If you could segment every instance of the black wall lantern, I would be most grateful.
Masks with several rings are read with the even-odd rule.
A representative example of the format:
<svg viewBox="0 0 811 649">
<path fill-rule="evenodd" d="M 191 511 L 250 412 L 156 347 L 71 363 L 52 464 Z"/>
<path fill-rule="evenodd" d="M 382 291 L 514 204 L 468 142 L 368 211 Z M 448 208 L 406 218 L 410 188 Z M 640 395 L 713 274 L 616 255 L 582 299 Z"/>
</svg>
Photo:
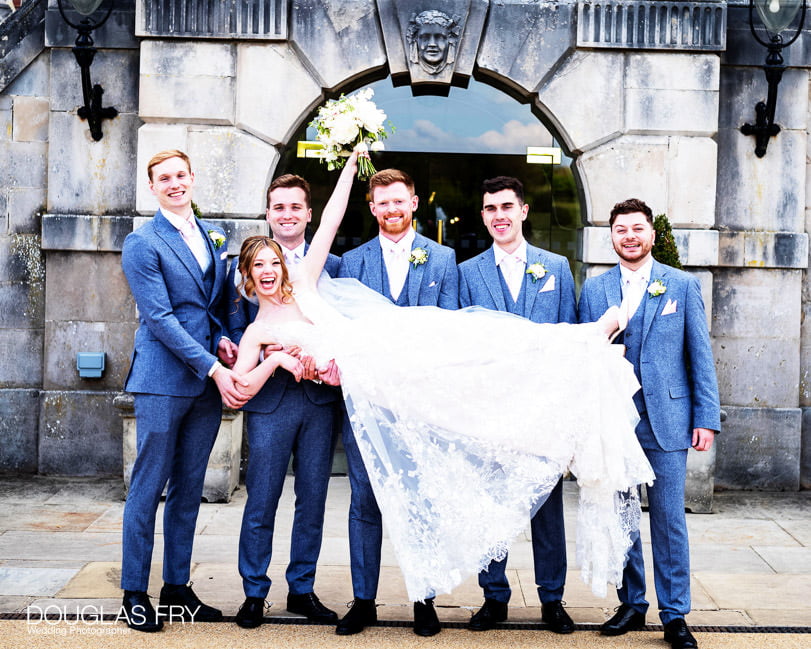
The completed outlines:
<svg viewBox="0 0 811 649">
<path fill-rule="evenodd" d="M 101 20 L 91 23 L 90 16 L 96 12 L 104 0 L 66 0 L 73 9 L 84 17 L 78 24 L 71 21 L 65 13 L 62 0 L 58 0 L 58 7 L 63 20 L 70 26 L 79 32 L 72 51 L 81 70 L 82 88 L 84 105 L 78 109 L 78 116 L 88 121 L 90 132 L 95 141 L 101 140 L 103 136 L 101 125 L 103 119 L 112 119 L 118 115 L 118 111 L 112 107 L 102 107 L 103 88 L 98 84 L 92 85 L 90 74 L 90 67 L 97 51 L 90 33 L 104 24 L 111 14 L 114 4 L 114 0 L 109 0 L 109 7 Z"/>
<path fill-rule="evenodd" d="M 749 25 L 754 38 L 768 50 L 764 69 L 768 85 L 767 103 L 759 102 L 756 106 L 756 124 L 743 124 L 740 130 L 744 135 L 754 135 L 756 139 L 755 153 L 759 158 L 765 155 L 770 137 L 777 135 L 781 129 L 774 121 L 778 87 L 785 69 L 781 50 L 790 45 L 797 39 L 803 28 L 806 10 L 805 0 L 750 0 L 749 9 Z M 769 36 L 769 42 L 764 41 L 755 30 L 753 6 L 756 10 Z M 791 25 L 800 10 L 801 12 L 796 31 L 790 39 L 784 42 L 781 33 Z"/>
</svg>

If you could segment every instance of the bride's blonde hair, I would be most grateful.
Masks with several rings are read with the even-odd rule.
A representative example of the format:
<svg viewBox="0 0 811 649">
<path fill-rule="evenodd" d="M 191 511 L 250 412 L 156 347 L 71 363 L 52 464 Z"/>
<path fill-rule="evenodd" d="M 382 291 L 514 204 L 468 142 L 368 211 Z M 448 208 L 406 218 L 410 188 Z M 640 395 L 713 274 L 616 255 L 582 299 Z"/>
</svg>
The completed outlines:
<svg viewBox="0 0 811 649">
<path fill-rule="evenodd" d="M 281 276 L 280 291 L 282 303 L 288 303 L 292 300 L 293 290 L 284 256 L 280 245 L 267 236 L 258 235 L 249 237 L 242 242 L 238 263 L 238 269 L 242 278 L 239 286 L 249 298 L 255 294 L 255 284 L 251 276 L 251 270 L 256 257 L 263 248 L 270 248 L 278 257 L 281 263 Z"/>
</svg>

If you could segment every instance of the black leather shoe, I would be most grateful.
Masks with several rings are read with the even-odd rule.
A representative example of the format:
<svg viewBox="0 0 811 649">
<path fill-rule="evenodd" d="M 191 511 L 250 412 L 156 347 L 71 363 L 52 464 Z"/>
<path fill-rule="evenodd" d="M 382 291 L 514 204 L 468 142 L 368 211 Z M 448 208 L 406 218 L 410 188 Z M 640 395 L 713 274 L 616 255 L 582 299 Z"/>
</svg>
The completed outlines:
<svg viewBox="0 0 811 649">
<path fill-rule="evenodd" d="M 132 629 L 144 632 L 155 632 L 160 631 L 163 627 L 163 622 L 152 605 L 146 592 L 138 591 L 129 591 L 125 590 L 122 602 L 122 606 L 117 619 L 125 621 L 128 627 Z"/>
<path fill-rule="evenodd" d="M 288 594 L 286 607 L 289 612 L 306 616 L 310 621 L 327 624 L 333 624 L 337 622 L 338 618 L 336 613 L 323 605 L 315 594 L 312 592 L 310 593 L 296 595 L 292 594 Z"/>
<path fill-rule="evenodd" d="M 434 607 L 434 598 L 426 598 L 425 602 L 414 602 L 414 625 L 413 630 L 415 634 L 424 637 L 429 637 L 437 634 L 442 630 Z"/>
<path fill-rule="evenodd" d="M 190 585 L 178 585 L 164 584 L 161 590 L 159 602 L 162 609 L 162 614 L 170 621 L 211 622 L 221 622 L 223 618 L 221 611 L 205 604 L 196 596 Z"/>
<path fill-rule="evenodd" d="M 474 631 L 484 631 L 492 629 L 499 623 L 506 621 L 508 616 L 508 607 L 506 602 L 502 602 L 491 598 L 485 598 L 485 602 L 478 612 L 473 615 L 468 624 L 467 629 Z"/>
<path fill-rule="evenodd" d="M 697 649 L 698 645 L 696 639 L 690 632 L 683 618 L 677 618 L 672 620 L 664 626 L 664 637 L 665 641 L 670 643 L 673 649 Z"/>
<path fill-rule="evenodd" d="M 256 628 L 263 623 L 264 617 L 265 599 L 256 597 L 247 597 L 237 613 L 235 617 L 235 621 L 238 626 L 248 629 Z"/>
<path fill-rule="evenodd" d="M 571 634 L 574 630 L 574 622 L 564 608 L 561 600 L 542 603 L 542 621 L 546 623 L 553 632 L 560 634 Z"/>
<path fill-rule="evenodd" d="M 347 613 L 338 623 L 336 627 L 336 634 L 341 635 L 351 635 L 361 632 L 367 626 L 376 624 L 377 620 L 375 599 L 355 599 L 350 609 Z"/>
<path fill-rule="evenodd" d="M 600 634 L 608 636 L 615 636 L 624 634 L 629 631 L 639 629 L 645 626 L 645 615 L 638 612 L 626 604 L 619 605 L 616 614 L 600 627 Z"/>
</svg>

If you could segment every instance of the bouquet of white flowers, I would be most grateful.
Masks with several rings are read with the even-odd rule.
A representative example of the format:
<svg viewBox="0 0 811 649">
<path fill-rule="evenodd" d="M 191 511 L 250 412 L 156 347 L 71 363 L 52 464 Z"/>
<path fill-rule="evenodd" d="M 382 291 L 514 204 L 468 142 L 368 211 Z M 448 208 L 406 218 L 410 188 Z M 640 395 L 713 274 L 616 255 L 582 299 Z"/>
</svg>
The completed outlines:
<svg viewBox="0 0 811 649">
<path fill-rule="evenodd" d="M 324 146 L 322 157 L 330 170 L 343 168 L 345 159 L 353 149 L 360 151 L 379 151 L 384 149 L 382 141 L 388 134 L 383 126 L 387 116 L 382 110 L 378 109 L 371 99 L 374 93 L 372 89 L 367 88 L 349 96 L 342 95 L 336 100 L 328 100 L 326 104 L 320 108 L 317 115 L 309 125 L 317 130 L 317 138 Z M 365 180 L 377 172 L 368 157 L 362 155 L 358 160 L 358 179 Z"/>
</svg>

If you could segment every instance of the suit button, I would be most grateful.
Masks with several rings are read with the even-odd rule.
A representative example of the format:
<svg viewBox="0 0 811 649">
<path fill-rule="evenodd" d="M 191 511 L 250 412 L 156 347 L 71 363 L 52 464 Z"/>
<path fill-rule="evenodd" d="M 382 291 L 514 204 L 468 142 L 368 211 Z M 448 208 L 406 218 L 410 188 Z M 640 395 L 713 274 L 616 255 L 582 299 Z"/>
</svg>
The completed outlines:
<svg viewBox="0 0 811 649">
<path fill-rule="evenodd" d="M 206 340 L 210 340 L 210 336 L 207 335 L 205 338 Z"/>
</svg>

